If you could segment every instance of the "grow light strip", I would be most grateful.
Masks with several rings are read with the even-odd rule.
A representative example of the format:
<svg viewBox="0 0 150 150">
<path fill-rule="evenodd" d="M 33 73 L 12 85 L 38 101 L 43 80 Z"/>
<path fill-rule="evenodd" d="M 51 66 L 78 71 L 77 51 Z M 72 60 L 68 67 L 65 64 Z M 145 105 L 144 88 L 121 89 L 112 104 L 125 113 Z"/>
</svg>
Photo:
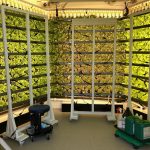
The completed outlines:
<svg viewBox="0 0 150 150">
<path fill-rule="evenodd" d="M 129 14 L 130 14 L 142 11 L 147 10 L 150 8 L 150 0 L 145 0 L 147 1 L 142 1 L 133 5 L 132 4 L 129 8 Z"/>
<path fill-rule="evenodd" d="M 48 15 L 47 11 L 46 11 L 42 9 L 31 5 L 23 2 L 21 2 L 17 0 L 0 0 L 0 5 L 1 5 L 7 9 L 9 9 L 14 11 L 18 11 L 24 13 L 30 12 L 30 14 L 35 15 L 37 15 L 43 17 Z"/>
<path fill-rule="evenodd" d="M 82 10 L 78 9 L 80 10 L 58 10 L 58 14 L 60 18 L 76 18 L 87 17 L 102 18 L 118 18 L 123 17 L 123 10 L 97 10 L 99 9 L 95 10 L 91 9 L 86 10 L 80 9 Z M 49 10 L 49 18 L 54 18 L 58 16 L 56 16 L 56 12 L 55 10 L 51 10 L 50 12 Z"/>
<path fill-rule="evenodd" d="M 59 17 L 66 18 L 71 18 L 88 17 L 105 18 L 118 18 L 123 17 L 123 10 L 111 10 L 93 9 L 86 9 L 88 10 L 80 9 L 70 9 L 66 10 L 58 10 L 58 13 Z M 52 10 L 48 11 L 41 7 L 39 7 L 29 2 L 22 1 L 16 0 L 0 0 L 0 5 L 7 5 L 7 6 L 23 10 L 37 14 L 48 16 L 49 18 L 53 18 L 57 17 L 56 14 L 56 10 Z M 138 12 L 149 9 L 150 7 L 150 0 L 144 0 L 146 1 L 142 1 L 133 5 L 130 5 L 129 8 L 129 14 L 131 14 L 137 12 Z"/>
</svg>

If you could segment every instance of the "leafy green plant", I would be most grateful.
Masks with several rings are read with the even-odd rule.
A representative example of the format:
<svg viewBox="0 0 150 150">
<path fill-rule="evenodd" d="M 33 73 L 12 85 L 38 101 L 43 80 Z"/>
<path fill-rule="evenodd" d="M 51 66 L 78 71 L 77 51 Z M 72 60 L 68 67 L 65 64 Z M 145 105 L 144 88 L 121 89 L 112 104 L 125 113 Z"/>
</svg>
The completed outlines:
<svg viewBox="0 0 150 150">
<path fill-rule="evenodd" d="M 129 55 L 125 52 L 129 52 L 129 45 L 130 29 L 129 31 L 130 25 L 130 20 L 127 18 L 128 19 L 118 20 L 117 25 L 117 32 L 116 39 L 117 37 L 116 52 L 116 62 L 119 64 L 116 64 L 116 83 L 120 84 L 122 85 L 119 85 L 115 86 L 115 93 L 120 92 L 126 95 L 128 95 L 128 76 L 124 75 L 129 73 L 129 67 L 128 69 L 129 61 Z M 126 64 L 124 63 L 127 63 L 127 65 Z M 123 85 L 125 86 L 122 86 Z"/>
<path fill-rule="evenodd" d="M 0 107 L 3 107 L 7 105 L 7 87 L 6 83 L 5 70 L 4 54 L 3 43 L 2 36 L 3 38 L 2 33 L 2 26 L 0 26 Z M 0 15 L 0 24 L 2 24 L 1 12 Z"/>
<path fill-rule="evenodd" d="M 28 58 L 27 46 L 26 23 L 25 14 L 7 11 L 6 16 L 7 33 L 10 71 L 11 85 L 13 103 L 21 102 L 29 99 Z M 49 37 L 50 47 L 49 51 L 50 55 L 49 60 L 50 60 L 51 88 L 51 93 L 52 97 L 65 97 L 71 95 L 71 70 L 72 72 L 71 63 L 72 60 L 71 55 L 71 41 L 72 37 L 71 32 L 71 21 L 49 20 Z M 147 101 L 148 97 L 149 60 L 149 54 L 147 53 L 150 49 L 149 32 L 150 27 L 139 27 L 141 26 L 150 24 L 150 14 L 148 14 L 137 16 L 133 18 L 133 35 L 134 43 L 133 41 L 132 72 L 132 99 L 138 99 L 141 101 Z M 114 44 L 113 46 L 114 32 L 113 34 L 114 25 L 106 26 L 95 26 L 95 65 L 94 69 L 95 73 L 94 79 L 95 85 L 94 90 L 95 94 L 108 93 L 112 92 L 112 74 L 113 52 Z M 91 94 L 92 84 L 91 86 L 92 78 L 92 60 L 93 58 L 92 53 L 93 49 L 92 44 L 92 26 L 75 26 L 75 45 L 74 49 L 75 53 L 74 61 L 75 63 L 74 67 L 75 77 L 75 94 Z M 35 98 L 39 96 L 47 94 L 47 81 L 46 54 L 45 31 L 45 23 L 44 19 L 36 16 L 30 16 L 30 33 L 31 43 L 32 73 L 33 94 Z M 130 20 L 128 19 L 118 20 L 117 25 L 117 34 L 116 57 L 116 80 L 115 93 L 120 92 L 128 95 L 129 65 L 129 49 L 130 45 L 129 41 L 130 37 Z M 1 70 L 0 79 L 0 84 L 1 88 L 0 93 L 0 106 L 7 106 L 7 90 L 5 72 L 4 51 L 2 39 L 2 27 L 0 27 L 0 72 Z M 112 32 L 100 32 L 101 29 L 106 30 L 112 30 Z M 85 40 L 88 43 L 84 43 Z M 0 23 L 1 25 L 1 18 Z"/>
<path fill-rule="evenodd" d="M 41 76 L 39 75 L 45 74 L 47 73 L 46 64 L 46 52 L 45 35 L 45 24 L 44 19 L 36 17 L 37 16 L 32 16 L 30 19 L 30 24 L 31 32 L 30 37 L 32 42 L 33 41 L 37 43 L 31 43 L 31 48 L 32 66 L 32 74 L 33 78 L 32 79 L 33 91 L 33 95 L 35 99 L 39 96 L 44 95 L 47 93 L 47 77 L 46 75 L 39 77 L 35 77 L 33 76 L 37 75 Z M 43 42 L 44 43 L 39 43 L 39 42 Z M 34 56 L 33 54 L 34 52 Z M 40 54 L 41 53 L 43 54 Z"/>
</svg>

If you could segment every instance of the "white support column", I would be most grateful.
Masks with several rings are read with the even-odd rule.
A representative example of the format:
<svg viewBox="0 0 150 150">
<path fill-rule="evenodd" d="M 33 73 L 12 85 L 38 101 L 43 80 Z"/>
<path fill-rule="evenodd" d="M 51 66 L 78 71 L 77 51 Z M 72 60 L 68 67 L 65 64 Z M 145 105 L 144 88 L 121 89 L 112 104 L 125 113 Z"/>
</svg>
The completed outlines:
<svg viewBox="0 0 150 150">
<path fill-rule="evenodd" d="M 116 26 L 115 24 L 114 33 L 114 43 L 113 58 L 113 68 L 112 72 L 113 70 L 112 84 L 112 94 L 111 109 L 111 115 L 109 116 L 108 114 L 107 119 L 111 121 L 116 120 L 115 117 L 115 87 L 116 73 Z"/>
<path fill-rule="evenodd" d="M 8 51 L 7 39 L 6 28 L 6 21 L 5 10 L 2 6 L 1 8 L 2 20 L 2 24 L 3 40 L 4 51 L 5 59 L 4 57 L 5 61 L 5 68 L 6 76 L 7 84 L 7 88 L 8 104 L 8 118 L 7 122 L 6 135 L 9 137 L 11 137 L 13 133 L 17 132 L 16 131 L 17 129 L 13 114 L 12 105 L 11 90 L 10 73 L 9 75 L 10 70 L 9 72 L 9 66 Z M 14 135 L 12 138 L 14 137 L 15 139 L 15 133 Z"/>
<path fill-rule="evenodd" d="M 147 115 L 148 113 L 147 117 L 147 121 L 148 119 L 150 122 L 150 53 L 149 56 L 149 82 L 148 95 L 148 110 Z"/>
<path fill-rule="evenodd" d="M 132 58 L 133 44 L 133 15 L 131 15 L 130 18 L 130 40 L 129 55 L 129 71 L 128 86 L 128 101 L 127 106 L 133 114 L 132 104 L 131 100 L 132 86 Z"/>
<path fill-rule="evenodd" d="M 75 120 L 79 119 L 78 118 L 78 115 L 74 113 L 74 24 L 72 24 L 72 41 L 71 39 L 72 44 L 71 47 L 72 55 L 71 62 L 72 60 L 71 65 L 72 71 L 71 86 L 71 105 L 70 120 L 76 119 Z"/>
<path fill-rule="evenodd" d="M 94 70 L 95 64 L 95 27 L 93 24 L 93 40 L 92 47 L 93 45 L 92 59 L 92 112 L 94 112 L 94 101 L 95 93 L 95 89 L 94 84 L 95 86 L 94 82 L 95 84 L 95 68 Z"/>
<path fill-rule="evenodd" d="M 30 24 L 29 13 L 30 12 L 26 13 L 26 27 L 27 41 L 27 45 L 28 59 L 28 67 L 29 81 L 29 91 L 30 105 L 33 105 L 33 94 L 32 79 L 32 63 L 31 52 L 31 48 L 30 43 L 31 45 L 30 40 Z"/>
<path fill-rule="evenodd" d="M 51 90 L 50 87 L 51 89 L 50 84 L 50 63 L 49 58 L 50 60 L 49 49 L 49 32 L 48 23 L 48 19 L 46 16 L 45 23 L 45 31 L 46 47 L 46 58 L 47 74 L 47 103 L 50 107 L 50 111 L 48 113 L 47 117 L 45 119 L 46 122 L 52 124 L 52 125 L 58 123 L 57 119 L 56 121 L 54 116 L 53 107 L 51 101 L 50 94 Z"/>
<path fill-rule="evenodd" d="M 5 150 L 12 150 L 6 142 L 1 138 L 0 139 L 0 144 L 4 149 Z"/>
</svg>

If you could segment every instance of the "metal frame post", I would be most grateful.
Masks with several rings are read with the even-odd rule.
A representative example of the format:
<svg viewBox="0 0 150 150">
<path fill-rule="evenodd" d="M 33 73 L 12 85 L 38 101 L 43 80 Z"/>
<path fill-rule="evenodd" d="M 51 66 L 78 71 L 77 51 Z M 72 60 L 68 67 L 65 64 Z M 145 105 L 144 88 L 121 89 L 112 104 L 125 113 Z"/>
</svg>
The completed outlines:
<svg viewBox="0 0 150 150">
<path fill-rule="evenodd" d="M 26 26 L 27 40 L 27 45 L 28 59 L 28 67 L 29 81 L 29 93 L 30 101 L 30 105 L 33 105 L 33 94 L 32 79 L 32 60 L 31 53 L 30 38 L 30 22 L 29 13 L 30 12 L 26 13 Z"/>
<path fill-rule="evenodd" d="M 72 33 L 71 48 L 72 53 L 71 58 L 71 67 L 72 71 L 71 82 L 71 107 L 70 120 L 74 119 L 77 120 L 78 119 L 78 115 L 74 113 L 74 29 L 75 27 L 73 23 L 72 24 Z"/>
<path fill-rule="evenodd" d="M 49 32 L 48 23 L 48 19 L 46 16 L 45 21 L 45 30 L 46 46 L 46 59 L 47 75 L 47 103 L 50 107 L 50 111 L 48 113 L 47 118 L 46 116 L 45 121 L 51 124 L 59 123 L 57 122 L 59 121 L 55 120 L 55 119 L 52 105 L 50 95 L 51 90 L 50 87 L 51 89 L 50 84 L 50 63 L 49 58 L 50 60 L 49 49 Z"/>
<path fill-rule="evenodd" d="M 92 35 L 93 39 L 92 47 L 93 45 L 92 59 L 92 112 L 94 112 L 94 102 L 95 90 L 95 86 L 94 88 L 95 84 L 95 68 L 94 70 L 95 64 L 95 25 L 93 25 L 93 37 Z"/>
<path fill-rule="evenodd" d="M 128 99 L 127 108 L 128 106 L 130 110 L 133 114 L 132 104 L 131 100 L 132 86 L 132 58 L 133 44 L 133 15 L 131 15 L 130 18 L 130 40 L 129 55 L 129 71 L 128 86 Z"/>
<path fill-rule="evenodd" d="M 148 120 L 150 121 L 150 53 L 149 55 L 149 81 L 148 94 L 148 106 L 147 119 Z"/>
<path fill-rule="evenodd" d="M 113 71 L 112 82 L 112 94 L 111 109 L 111 115 L 109 116 L 108 114 L 107 119 L 110 120 L 116 120 L 115 115 L 115 85 L 116 81 L 115 83 L 116 77 L 116 28 L 117 28 L 115 23 L 114 32 L 114 41 L 113 56 L 113 66 L 112 73 Z"/>
<path fill-rule="evenodd" d="M 1 138 L 0 139 L 0 145 L 6 150 L 12 150 L 6 142 Z"/>
</svg>

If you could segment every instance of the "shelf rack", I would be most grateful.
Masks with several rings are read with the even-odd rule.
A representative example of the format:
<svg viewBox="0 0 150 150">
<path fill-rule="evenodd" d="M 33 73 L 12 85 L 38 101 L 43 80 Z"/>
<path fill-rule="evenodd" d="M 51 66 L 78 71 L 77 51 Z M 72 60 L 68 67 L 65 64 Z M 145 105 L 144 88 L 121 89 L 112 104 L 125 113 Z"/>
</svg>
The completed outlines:
<svg viewBox="0 0 150 150">
<path fill-rule="evenodd" d="M 115 75 L 114 71 L 115 71 L 116 39 L 116 27 L 115 29 L 116 20 L 110 19 L 109 21 L 106 19 L 96 19 L 92 21 L 91 19 L 73 19 L 72 22 L 72 44 L 71 48 L 72 52 L 71 59 L 71 65 L 72 69 L 71 74 L 71 110 L 70 119 L 78 119 L 78 115 L 81 114 L 95 114 L 94 107 L 95 94 L 96 94 L 98 89 L 101 94 L 100 90 L 104 90 L 105 88 L 105 92 L 108 93 L 112 90 L 112 107 L 111 112 L 101 112 L 101 114 L 106 115 L 107 115 L 108 120 L 113 120 L 115 119 L 114 112 L 114 97 L 115 79 Z M 91 111 L 86 112 L 75 111 L 74 105 L 75 95 L 79 95 L 80 94 L 84 98 L 87 94 L 91 99 L 90 103 Z M 95 72 L 102 72 L 105 74 L 105 72 L 112 72 L 111 76 L 107 74 L 106 76 L 105 76 L 101 74 L 95 74 Z M 83 75 L 85 74 L 80 74 L 80 72 L 84 72 L 85 70 L 91 72 L 91 76 Z M 100 81 L 98 80 L 99 78 L 104 80 Z M 87 47 L 84 47 L 86 43 Z M 102 66 L 104 68 L 101 70 Z M 77 98 L 76 101 L 77 103 Z"/>
<path fill-rule="evenodd" d="M 9 108 L 8 112 L 8 116 L 6 134 L 8 137 L 17 140 L 21 145 L 28 136 L 21 131 L 28 127 L 27 126 L 22 128 L 17 128 L 13 114 L 13 107 L 16 102 L 18 103 L 22 102 L 27 101 L 32 105 L 36 99 L 47 96 L 46 101 L 50 105 L 51 109 L 45 117 L 45 122 L 53 124 L 58 123 L 54 116 L 53 110 L 50 99 L 50 82 L 49 59 L 48 24 L 48 19 L 46 16 L 42 15 L 33 14 L 25 11 L 12 8 L 5 6 L 1 6 L 1 11 L 2 21 L 0 24 L 2 24 L 3 41 L 1 40 L 0 42 L 3 42 L 4 48 L 4 54 L 2 51 L 1 55 L 4 56 L 5 63 L 4 64 L 5 68 L 1 67 L 0 69 L 5 69 L 6 75 L 6 79 L 1 80 L 4 84 L 5 80 L 7 85 L 8 109 Z M 5 90 L 0 96 L 2 101 L 6 93 Z M 38 72 L 36 68 L 40 67 L 39 74 L 35 74 Z M 43 24 L 43 29 L 41 28 L 41 24 Z M 39 24 L 39 33 L 37 28 Z M 34 28 L 30 30 L 31 26 Z M 44 72 L 43 70 L 44 66 L 45 68 Z M 34 80 L 36 84 L 33 83 Z"/>
</svg>

